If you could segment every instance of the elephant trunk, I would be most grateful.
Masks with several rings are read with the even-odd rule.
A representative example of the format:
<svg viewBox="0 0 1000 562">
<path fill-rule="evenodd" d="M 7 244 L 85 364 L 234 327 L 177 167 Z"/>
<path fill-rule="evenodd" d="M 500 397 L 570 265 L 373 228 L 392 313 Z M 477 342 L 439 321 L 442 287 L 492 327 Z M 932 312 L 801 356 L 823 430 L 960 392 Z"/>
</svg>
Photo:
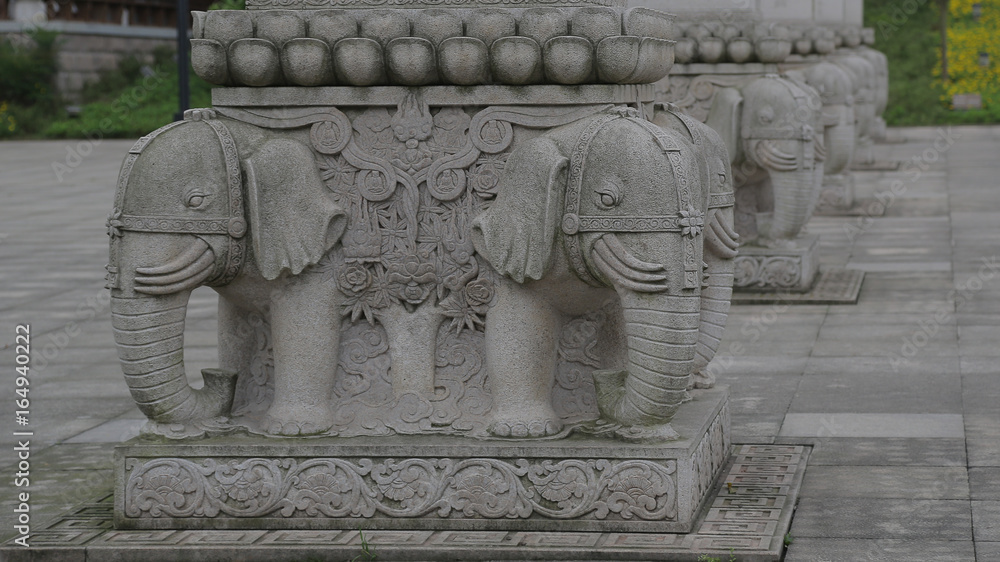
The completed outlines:
<svg viewBox="0 0 1000 562">
<path fill-rule="evenodd" d="M 687 389 L 694 365 L 701 316 L 699 296 L 680 297 L 620 290 L 627 341 L 627 364 L 625 372 L 597 371 L 594 376 L 598 395 L 598 406 L 604 416 L 626 426 L 651 426 L 668 424 L 681 404 L 688 399 Z"/>
<path fill-rule="evenodd" d="M 826 128 L 825 135 L 825 141 L 827 152 L 827 159 L 825 163 L 825 175 L 834 175 L 839 174 L 849 167 L 853 158 L 856 133 L 854 124 L 853 110 L 847 110 L 850 112 L 849 119 L 845 118 L 837 124 Z"/>
<path fill-rule="evenodd" d="M 789 240 L 797 237 L 808 220 L 818 195 L 818 190 L 822 182 L 822 165 L 816 165 L 789 172 L 772 171 L 770 175 L 774 204 L 773 216 L 767 238 L 773 240 Z"/>
<path fill-rule="evenodd" d="M 206 369 L 202 371 L 205 383 L 203 389 L 195 390 L 188 385 L 183 358 L 183 334 L 186 311 L 190 290 L 163 295 L 128 298 L 113 294 L 111 305 L 113 329 L 122 368 L 131 393 L 139 408 L 147 417 L 155 422 L 172 424 L 211 418 L 229 414 L 235 392 L 236 374 L 218 369 Z"/>
</svg>

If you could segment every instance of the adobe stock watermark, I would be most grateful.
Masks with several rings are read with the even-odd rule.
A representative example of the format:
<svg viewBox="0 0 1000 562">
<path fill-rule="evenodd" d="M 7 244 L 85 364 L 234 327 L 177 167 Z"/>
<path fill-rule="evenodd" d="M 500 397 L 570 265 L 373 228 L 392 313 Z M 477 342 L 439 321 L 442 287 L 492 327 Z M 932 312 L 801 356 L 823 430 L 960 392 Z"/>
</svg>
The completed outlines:
<svg viewBox="0 0 1000 562">
<path fill-rule="evenodd" d="M 740 341 L 729 342 L 724 354 L 720 351 L 712 360 L 706 370 L 710 372 L 710 378 L 715 379 L 718 375 L 726 373 L 733 367 L 735 357 L 743 355 L 747 350 L 746 345 L 758 342 L 777 322 L 781 315 L 788 311 L 790 306 L 786 301 L 788 293 L 780 292 L 775 294 L 777 302 L 770 305 L 763 311 L 744 321 L 739 328 L 739 334 L 747 339 Z"/>
<path fill-rule="evenodd" d="M 81 324 L 94 319 L 110 310 L 110 291 L 102 289 L 80 302 L 75 311 L 76 319 L 55 331 L 45 334 L 43 339 L 40 335 L 36 344 L 36 351 L 32 357 L 33 370 L 38 371 L 44 371 L 51 361 L 58 357 L 62 351 L 68 347 L 72 340 L 82 333 L 82 328 Z"/>
<path fill-rule="evenodd" d="M 907 336 L 903 336 L 899 352 L 889 354 L 888 359 L 893 372 L 898 372 L 907 360 L 912 360 L 925 348 L 940 331 L 943 325 L 951 320 L 955 313 L 997 276 L 1000 272 L 1000 262 L 996 256 L 981 259 L 982 263 L 976 275 L 970 278 L 956 289 L 952 289 L 947 295 L 948 302 L 954 299 L 954 311 L 945 306 L 917 322 L 917 328 Z"/>
<path fill-rule="evenodd" d="M 150 92 L 165 80 L 167 75 L 161 68 L 151 69 L 144 67 L 149 70 L 144 72 L 145 76 L 140 84 L 125 92 L 112 102 L 111 106 L 114 113 L 114 117 L 107 117 L 100 121 L 96 130 L 84 132 L 85 139 L 78 142 L 74 145 L 69 144 L 65 147 L 66 155 L 62 161 L 52 161 L 51 166 L 52 170 L 56 177 L 58 182 L 62 183 L 66 177 L 79 167 L 87 157 L 91 155 L 96 147 L 100 145 L 105 135 L 112 131 L 116 123 L 120 123 L 128 119 L 129 115 L 146 100 Z"/>
<path fill-rule="evenodd" d="M 921 179 L 925 173 L 929 171 L 932 165 L 942 159 L 963 136 L 950 127 L 937 129 L 933 144 L 925 149 L 918 155 L 912 157 L 901 165 L 900 171 L 904 174 L 903 178 L 892 180 L 888 188 L 875 193 L 874 200 L 870 201 L 864 209 L 864 213 L 851 222 L 845 223 L 843 227 L 849 242 L 853 242 L 870 228 L 876 218 L 882 216 L 895 203 L 897 199 L 905 194 L 911 185 Z"/>
<path fill-rule="evenodd" d="M 903 0 L 898 2 L 891 8 L 888 19 L 884 18 L 879 19 L 875 25 L 876 30 L 881 34 L 882 39 L 888 39 L 903 26 L 907 23 L 928 0 Z"/>
</svg>

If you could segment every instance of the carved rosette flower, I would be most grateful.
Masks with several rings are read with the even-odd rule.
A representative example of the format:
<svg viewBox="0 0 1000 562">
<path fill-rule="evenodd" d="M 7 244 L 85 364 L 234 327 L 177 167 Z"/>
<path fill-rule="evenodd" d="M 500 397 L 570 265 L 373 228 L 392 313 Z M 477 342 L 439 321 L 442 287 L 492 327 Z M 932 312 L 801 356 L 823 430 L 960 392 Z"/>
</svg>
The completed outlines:
<svg viewBox="0 0 1000 562">
<path fill-rule="evenodd" d="M 506 162 L 506 154 L 498 155 L 482 155 L 473 166 L 471 170 L 471 188 L 476 194 L 485 199 L 491 199 L 496 196 L 500 181 Z"/>
<path fill-rule="evenodd" d="M 483 278 L 479 278 L 467 284 L 465 288 L 466 294 L 466 300 L 469 306 L 481 313 L 485 313 L 485 308 L 490 305 L 494 297 L 495 293 L 493 285 L 488 279 Z"/>
<path fill-rule="evenodd" d="M 370 287 L 373 279 L 371 272 L 368 268 L 363 265 L 356 263 L 352 263 L 345 266 L 338 276 L 338 284 L 342 291 L 350 295 L 356 295 L 361 293 Z"/>
<path fill-rule="evenodd" d="M 121 211 L 118 209 L 114 209 L 108 217 L 106 224 L 108 236 L 113 239 L 118 238 L 122 236 L 122 229 L 123 223 L 120 219 L 121 215 Z"/>
<path fill-rule="evenodd" d="M 688 209 L 680 211 L 681 218 L 679 224 L 682 230 L 682 235 L 693 238 L 701 234 L 704 224 L 705 214 L 689 206 Z"/>
</svg>

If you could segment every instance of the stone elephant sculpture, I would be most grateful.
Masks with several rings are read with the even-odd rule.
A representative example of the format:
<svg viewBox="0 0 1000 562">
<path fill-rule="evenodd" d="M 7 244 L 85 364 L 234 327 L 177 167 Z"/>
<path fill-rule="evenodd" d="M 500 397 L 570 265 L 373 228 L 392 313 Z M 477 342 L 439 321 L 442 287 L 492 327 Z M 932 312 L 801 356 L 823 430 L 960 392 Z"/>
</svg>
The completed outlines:
<svg viewBox="0 0 1000 562">
<path fill-rule="evenodd" d="M 854 156 L 856 144 L 856 119 L 853 94 L 854 87 L 851 75 L 844 69 L 829 62 L 823 61 L 798 70 L 788 72 L 789 77 L 817 91 L 822 103 L 822 114 L 824 162 L 824 180 L 819 196 L 818 209 L 850 208 L 853 201 L 853 180 L 850 176 L 850 167 Z"/>
<path fill-rule="evenodd" d="M 780 246 L 788 244 L 798 236 L 812 214 L 823 178 L 823 130 L 821 122 L 821 102 L 815 90 L 796 83 L 786 77 L 770 74 L 753 80 L 739 87 L 720 88 L 709 111 L 706 123 L 720 134 L 728 149 L 735 175 L 737 231 L 746 243 L 754 242 L 762 246 Z"/>
<path fill-rule="evenodd" d="M 806 85 L 816 90 L 822 102 L 822 115 L 821 120 L 824 133 L 824 141 L 822 145 L 825 150 L 824 171 L 826 175 L 839 175 L 849 168 L 853 156 L 856 136 L 853 91 L 853 83 L 849 74 L 837 65 L 824 61 L 807 67 L 799 72 L 793 73 Z"/>
<path fill-rule="evenodd" d="M 550 404 L 560 330 L 566 319 L 599 309 L 609 300 L 619 305 L 603 339 L 604 368 L 593 373 L 600 413 L 626 439 L 667 439 L 677 437 L 668 423 L 685 399 L 699 350 L 714 355 L 716 330 L 701 331 L 703 315 L 722 314 L 714 322 L 723 324 L 732 283 L 732 264 L 708 271 L 716 298 L 727 301 L 723 311 L 713 299 L 703 299 L 704 244 L 717 249 L 730 263 L 738 244 L 731 226 L 732 195 L 727 158 L 719 157 L 720 191 L 709 193 L 707 160 L 702 158 L 690 132 L 661 127 L 622 107 L 563 126 L 524 143 L 510 154 L 494 205 L 472 222 L 473 242 L 478 252 L 504 277 L 486 320 L 486 357 L 494 404 L 491 432 L 498 436 L 539 436 L 557 433 L 562 427 Z M 677 118 L 678 128 L 692 127 L 700 143 L 706 127 L 686 118 Z M 711 202 L 708 226 L 704 223 Z"/>
<path fill-rule="evenodd" d="M 313 433 L 328 429 L 332 423 L 329 400 L 337 358 L 339 319 L 337 293 L 312 269 L 338 241 L 346 225 L 346 215 L 331 199 L 321 180 L 310 147 L 297 139 L 234 120 L 218 118 L 210 110 L 195 110 L 182 122 L 175 122 L 139 140 L 126 158 L 119 177 L 114 209 L 108 221 L 111 249 L 108 273 L 114 334 L 126 382 L 141 411 L 164 432 L 172 426 L 196 427 L 199 421 L 230 414 L 238 375 L 243 375 L 255 351 L 240 326 L 250 311 L 264 316 L 273 329 L 274 371 L 273 401 L 260 426 L 264 432 L 289 435 Z M 219 294 L 219 369 L 204 369 L 205 388 L 195 391 L 187 384 L 182 347 L 187 302 L 192 289 L 207 284 Z"/>
</svg>

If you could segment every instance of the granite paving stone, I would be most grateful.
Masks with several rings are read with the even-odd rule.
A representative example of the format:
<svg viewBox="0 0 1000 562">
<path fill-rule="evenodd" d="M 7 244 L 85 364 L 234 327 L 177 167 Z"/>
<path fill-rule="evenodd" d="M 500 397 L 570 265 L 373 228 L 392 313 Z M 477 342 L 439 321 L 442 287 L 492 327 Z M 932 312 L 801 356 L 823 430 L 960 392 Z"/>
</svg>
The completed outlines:
<svg viewBox="0 0 1000 562">
<path fill-rule="evenodd" d="M 874 540 L 811 538 L 795 538 L 788 550 L 786 560 L 799 560 L 815 562 L 860 562 L 893 561 L 951 562 L 975 559 L 977 551 L 972 540 L 940 540 L 936 541 L 920 540 L 879 539 Z"/>
<path fill-rule="evenodd" d="M 812 497 L 822 497 L 843 498 L 847 497 L 868 498 L 925 499 L 970 499 L 969 477 L 965 467 L 927 467 L 873 466 L 857 465 L 853 466 L 811 466 L 807 472 L 803 484 L 803 494 Z"/>
<path fill-rule="evenodd" d="M 1000 501 L 992 500 L 974 500 L 972 504 L 973 523 L 974 537 L 976 541 L 989 541 L 993 542 L 1000 541 Z"/>
<path fill-rule="evenodd" d="M 968 500 L 934 500 L 803 497 L 797 509 L 791 531 L 793 537 L 851 538 L 855 539 L 972 540 L 972 511 Z"/>
<path fill-rule="evenodd" d="M 969 467 L 968 473 L 970 492 L 972 500 L 985 500 L 1000 501 L 1000 466 L 994 467 Z"/>
<path fill-rule="evenodd" d="M 810 466 L 893 466 L 916 467 L 966 467 L 965 439 L 958 438 L 826 438 L 813 440 L 814 448 L 810 458 Z M 782 438 L 778 442 L 794 441 L 801 438 Z"/>
</svg>

